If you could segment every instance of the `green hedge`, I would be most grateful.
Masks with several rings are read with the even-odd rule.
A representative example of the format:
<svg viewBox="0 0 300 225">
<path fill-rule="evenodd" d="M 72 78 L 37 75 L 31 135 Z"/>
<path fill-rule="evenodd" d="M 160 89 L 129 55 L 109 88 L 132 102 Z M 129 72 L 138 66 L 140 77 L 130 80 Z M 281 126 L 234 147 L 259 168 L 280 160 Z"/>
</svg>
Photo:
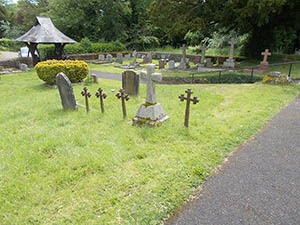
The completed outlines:
<svg viewBox="0 0 300 225">
<path fill-rule="evenodd" d="M 109 52 L 120 51 L 125 50 L 125 46 L 119 42 L 105 43 L 92 43 L 88 44 L 84 42 L 80 42 L 80 43 L 71 44 L 67 44 L 64 49 L 66 54 L 79 54 L 92 53 Z M 39 45 L 38 48 L 42 59 L 49 59 L 53 58 L 53 54 L 55 47 L 54 45 Z"/>
<path fill-rule="evenodd" d="M 2 38 L 1 40 L 0 38 L 0 45 L 2 50 L 17 51 L 19 51 L 21 47 L 23 47 L 26 45 L 22 42 L 21 42 L 9 39 Z"/>
<path fill-rule="evenodd" d="M 77 60 L 46 60 L 48 61 L 39 62 L 35 67 L 35 69 L 39 78 L 44 81 L 48 84 L 52 85 L 56 83 L 56 75 L 61 72 L 62 72 L 69 78 L 72 83 L 76 83 L 80 82 L 85 78 L 86 78 L 89 72 L 89 68 L 87 64 L 83 61 Z"/>
<path fill-rule="evenodd" d="M 220 77 L 219 78 L 219 74 L 212 74 L 208 76 L 202 76 L 195 74 L 194 77 L 195 82 L 197 82 L 198 79 L 201 82 L 215 84 L 221 83 L 226 84 L 236 84 L 249 83 L 253 83 L 264 80 L 263 79 L 263 76 L 257 75 L 253 75 L 252 79 L 250 74 L 244 74 L 226 73 L 222 73 Z"/>
</svg>

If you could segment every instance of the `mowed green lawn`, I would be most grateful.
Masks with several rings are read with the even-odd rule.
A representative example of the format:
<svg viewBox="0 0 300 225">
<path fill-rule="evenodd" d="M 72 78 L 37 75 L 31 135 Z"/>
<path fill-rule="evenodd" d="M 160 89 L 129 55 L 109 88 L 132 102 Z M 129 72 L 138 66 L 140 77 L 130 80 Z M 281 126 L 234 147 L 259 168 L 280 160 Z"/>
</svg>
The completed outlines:
<svg viewBox="0 0 300 225">
<path fill-rule="evenodd" d="M 77 111 L 63 111 L 57 89 L 46 88 L 34 72 L 1 76 L 0 85 L 0 217 L 1 224 L 159 224 L 171 213 L 193 194 L 195 190 L 224 159 L 236 147 L 254 134 L 274 114 L 295 98 L 299 90 L 297 86 L 284 87 L 256 84 L 234 85 L 157 85 L 157 97 L 171 119 L 159 128 L 133 127 L 131 121 L 145 97 L 145 85 L 140 86 L 140 97 L 130 99 L 127 103 L 128 119 L 122 120 L 121 103 L 110 90 L 118 90 L 122 82 L 100 79 L 100 84 L 87 86 L 93 95 L 89 105 L 93 108 L 88 115 L 82 107 Z M 177 97 L 190 86 L 200 101 L 198 105 L 191 105 L 190 128 L 183 127 L 185 104 Z M 105 102 L 105 114 L 100 114 L 99 101 L 94 95 L 99 86 L 109 95 Z M 74 85 L 75 94 L 79 103 L 84 104 L 83 98 L 80 94 L 84 84 Z"/>
</svg>

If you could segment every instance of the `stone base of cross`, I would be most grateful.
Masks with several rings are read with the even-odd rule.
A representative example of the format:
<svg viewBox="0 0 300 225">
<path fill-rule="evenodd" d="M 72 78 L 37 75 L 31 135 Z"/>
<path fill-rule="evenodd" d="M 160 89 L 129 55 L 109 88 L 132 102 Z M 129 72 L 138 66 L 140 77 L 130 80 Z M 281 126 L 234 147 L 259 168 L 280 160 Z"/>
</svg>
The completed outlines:
<svg viewBox="0 0 300 225">
<path fill-rule="evenodd" d="M 133 125 L 140 125 L 155 126 L 159 126 L 165 121 L 169 119 L 160 103 L 157 103 L 155 89 L 155 82 L 158 82 L 162 80 L 162 75 L 159 73 L 155 73 L 155 64 L 149 64 L 145 67 L 147 68 L 147 72 L 142 71 L 140 75 L 141 79 L 145 81 L 146 81 L 147 86 L 146 97 L 146 102 L 140 106 L 136 115 L 134 119 L 133 120 Z"/>
</svg>

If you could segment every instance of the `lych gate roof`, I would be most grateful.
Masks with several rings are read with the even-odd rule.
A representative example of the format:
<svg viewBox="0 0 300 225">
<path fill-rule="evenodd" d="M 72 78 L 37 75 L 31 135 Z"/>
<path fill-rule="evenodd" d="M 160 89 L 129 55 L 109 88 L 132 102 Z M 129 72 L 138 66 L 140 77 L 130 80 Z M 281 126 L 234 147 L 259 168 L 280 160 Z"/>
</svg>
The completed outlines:
<svg viewBox="0 0 300 225">
<path fill-rule="evenodd" d="M 40 17 L 36 16 L 37 21 L 36 25 L 32 27 L 29 31 L 20 37 L 16 39 L 18 41 L 36 43 L 45 43 L 43 44 L 49 43 L 47 44 L 54 43 L 75 43 L 77 42 L 70 38 L 65 35 L 55 27 L 50 18 L 44 17 Z"/>
</svg>

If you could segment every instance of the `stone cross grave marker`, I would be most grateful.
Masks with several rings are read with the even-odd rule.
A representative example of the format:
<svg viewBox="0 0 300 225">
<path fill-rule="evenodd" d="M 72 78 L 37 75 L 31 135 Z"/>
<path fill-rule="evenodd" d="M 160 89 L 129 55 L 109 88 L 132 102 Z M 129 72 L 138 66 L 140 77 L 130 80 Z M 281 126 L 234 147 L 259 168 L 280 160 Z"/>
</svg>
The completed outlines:
<svg viewBox="0 0 300 225">
<path fill-rule="evenodd" d="M 103 54 L 99 54 L 98 56 L 98 60 L 103 61 L 105 60 L 105 56 Z"/>
<path fill-rule="evenodd" d="M 264 65 L 268 65 L 269 64 L 267 60 L 268 56 L 271 56 L 272 55 L 270 51 L 269 53 L 269 49 L 266 49 L 265 52 L 263 52 L 260 54 L 264 56 L 264 57 L 263 61 L 259 64 Z"/>
<path fill-rule="evenodd" d="M 104 113 L 104 105 L 103 100 L 106 99 L 107 95 L 104 93 L 102 88 L 99 88 L 95 95 L 96 97 L 100 99 L 100 104 L 101 112 Z"/>
<path fill-rule="evenodd" d="M 187 97 L 184 96 L 184 94 L 181 94 L 179 97 L 180 100 L 182 101 L 186 100 L 187 101 L 186 106 L 185 115 L 185 119 L 184 126 L 187 127 L 189 126 L 189 121 L 190 107 L 190 103 L 192 100 L 193 104 L 197 104 L 199 101 L 195 95 L 192 99 L 191 96 L 193 93 L 191 89 L 190 88 L 186 90 L 185 93 L 187 93 Z"/>
<path fill-rule="evenodd" d="M 181 61 L 179 67 L 179 68 L 184 70 L 188 68 L 188 64 L 186 56 L 186 52 L 187 48 L 185 44 L 184 44 L 181 49 L 182 49 L 182 56 Z"/>
<path fill-rule="evenodd" d="M 81 95 L 85 97 L 86 109 L 87 114 L 89 111 L 89 107 L 88 98 L 92 97 L 91 96 L 90 91 L 89 93 L 87 87 L 84 87 L 82 93 L 81 91 Z"/>
<path fill-rule="evenodd" d="M 58 88 L 62 103 L 63 109 L 69 109 L 76 110 L 78 109 L 77 106 L 74 94 L 72 85 L 70 81 L 67 76 L 63 73 L 59 73 L 56 77 L 56 84 Z"/>
<path fill-rule="evenodd" d="M 122 103 L 123 118 L 125 119 L 127 115 L 126 112 L 126 108 L 125 101 L 127 101 L 131 98 L 127 95 L 129 94 L 126 94 L 124 89 L 121 88 L 117 94 L 116 93 L 116 97 L 119 99 L 121 99 Z"/>
<path fill-rule="evenodd" d="M 121 53 L 117 53 L 117 55 L 116 62 L 120 64 L 123 64 L 123 54 Z"/>
<path fill-rule="evenodd" d="M 122 87 L 125 91 L 125 92 L 131 96 L 138 96 L 139 94 L 139 76 L 135 71 L 131 70 L 127 70 L 122 73 Z"/>
<path fill-rule="evenodd" d="M 207 49 L 205 46 L 206 45 L 201 45 L 201 49 L 200 47 L 201 51 L 201 59 L 200 63 L 203 64 L 205 63 L 205 53 Z"/>
<path fill-rule="evenodd" d="M 113 58 L 111 54 L 107 54 L 106 57 L 106 61 L 111 63 L 112 61 L 113 63 Z"/>
<path fill-rule="evenodd" d="M 141 73 L 141 78 L 145 80 L 147 85 L 146 96 L 146 102 L 140 106 L 135 118 L 133 120 L 133 125 L 140 124 L 144 124 L 152 126 L 158 126 L 163 122 L 169 119 L 169 118 L 165 113 L 161 104 L 157 103 L 155 88 L 155 83 L 161 81 L 162 79 L 162 74 L 158 73 L 155 73 L 155 64 L 148 64 L 147 66 L 146 64 L 147 72 L 143 71 Z"/>
<path fill-rule="evenodd" d="M 237 42 L 232 36 L 230 43 L 231 46 L 230 51 L 229 59 L 232 63 L 234 60 L 233 58 L 234 54 L 234 45 L 238 43 Z"/>
</svg>

